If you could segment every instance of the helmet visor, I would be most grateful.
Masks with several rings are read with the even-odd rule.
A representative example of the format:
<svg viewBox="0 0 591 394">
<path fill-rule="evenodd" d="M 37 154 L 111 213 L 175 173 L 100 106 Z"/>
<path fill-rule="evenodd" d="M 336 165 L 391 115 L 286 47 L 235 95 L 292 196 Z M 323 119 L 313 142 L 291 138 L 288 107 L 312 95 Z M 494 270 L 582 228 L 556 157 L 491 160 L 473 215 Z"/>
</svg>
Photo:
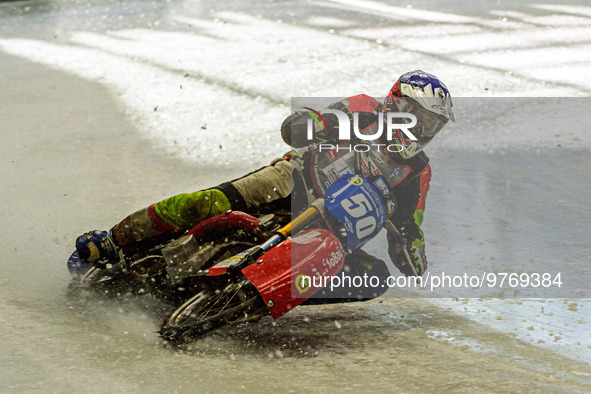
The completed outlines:
<svg viewBox="0 0 591 394">
<path fill-rule="evenodd" d="M 447 119 L 428 111 L 409 100 L 405 100 L 408 104 L 403 111 L 412 114 L 417 117 L 417 122 L 416 126 L 410 129 L 410 130 L 417 139 L 423 143 L 430 141 L 447 123 Z"/>
<path fill-rule="evenodd" d="M 427 110 L 414 100 L 408 98 L 400 100 L 398 107 L 400 111 L 415 115 L 417 122 L 415 126 L 409 129 L 412 133 L 422 144 L 426 144 L 428 142 L 447 124 L 448 120 L 444 117 Z"/>
</svg>

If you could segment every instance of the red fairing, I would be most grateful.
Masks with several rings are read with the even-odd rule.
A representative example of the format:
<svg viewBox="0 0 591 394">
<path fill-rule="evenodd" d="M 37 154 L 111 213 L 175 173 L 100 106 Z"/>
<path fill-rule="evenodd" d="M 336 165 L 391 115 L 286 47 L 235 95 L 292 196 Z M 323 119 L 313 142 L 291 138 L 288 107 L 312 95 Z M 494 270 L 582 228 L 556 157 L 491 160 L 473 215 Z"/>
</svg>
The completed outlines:
<svg viewBox="0 0 591 394">
<path fill-rule="evenodd" d="M 231 212 L 218 215 L 204 220 L 197 225 L 186 234 L 188 235 L 192 235 L 197 239 L 210 231 L 225 227 L 232 226 L 248 228 L 254 231 L 257 230 L 260 220 L 246 213 L 238 211 L 229 211 Z"/>
<path fill-rule="evenodd" d="M 343 266 L 345 257 L 338 239 L 329 231 L 322 229 L 311 229 L 282 243 L 265 254 L 259 259 L 263 262 L 250 265 L 242 270 L 247 279 L 254 284 L 263 298 L 272 317 L 276 319 L 283 315 L 303 302 L 322 288 L 320 280 L 303 280 L 304 276 L 311 278 L 336 276 Z"/>
<path fill-rule="evenodd" d="M 224 265 L 222 265 L 218 263 L 212 267 L 211 266 L 208 270 L 209 272 L 205 275 L 208 276 L 217 276 L 226 274 L 228 266 Z"/>
</svg>

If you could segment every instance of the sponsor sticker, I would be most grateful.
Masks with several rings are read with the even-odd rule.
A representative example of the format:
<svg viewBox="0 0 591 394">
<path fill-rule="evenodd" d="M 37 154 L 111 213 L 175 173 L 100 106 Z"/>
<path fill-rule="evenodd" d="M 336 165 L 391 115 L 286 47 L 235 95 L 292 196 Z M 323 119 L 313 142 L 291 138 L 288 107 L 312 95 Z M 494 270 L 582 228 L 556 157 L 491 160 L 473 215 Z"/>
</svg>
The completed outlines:
<svg viewBox="0 0 591 394">
<path fill-rule="evenodd" d="M 358 186 L 362 184 L 364 179 L 358 176 L 351 177 L 353 178 L 348 179 L 349 183 L 354 184 L 352 185 Z"/>
<path fill-rule="evenodd" d="M 383 195 L 387 198 L 390 196 L 390 193 L 388 185 L 382 177 L 377 178 L 373 183 Z"/>
<path fill-rule="evenodd" d="M 373 150 L 371 151 L 372 161 L 373 161 L 379 166 L 383 167 L 387 165 L 386 160 L 381 152 L 378 152 Z"/>
<path fill-rule="evenodd" d="M 339 155 L 338 154 L 337 149 L 330 149 L 332 150 L 328 151 L 328 157 L 331 162 L 337 159 L 338 159 Z"/>
<path fill-rule="evenodd" d="M 392 214 L 394 211 L 396 207 L 394 203 L 390 200 L 387 200 L 386 203 L 386 207 L 388 214 Z"/>
<path fill-rule="evenodd" d="M 400 168 L 397 167 L 392 170 L 392 171 L 388 176 L 388 178 L 393 179 L 393 178 L 397 178 L 399 176 L 401 171 Z"/>
<path fill-rule="evenodd" d="M 319 236 L 320 236 L 320 232 L 316 231 L 313 230 L 298 236 L 292 238 L 292 242 L 295 243 L 300 244 L 304 244 L 310 240 Z"/>
<path fill-rule="evenodd" d="M 331 253 L 329 257 L 324 258 L 322 261 L 322 265 L 326 267 L 327 266 L 331 268 L 333 268 L 338 265 L 343 257 L 343 252 L 340 250 Z"/>
<path fill-rule="evenodd" d="M 245 253 L 240 253 L 240 254 L 230 257 L 222 261 L 215 265 L 216 268 L 227 268 L 239 262 L 245 255 Z"/>
<path fill-rule="evenodd" d="M 311 280 L 309 276 L 303 274 L 299 274 L 295 279 L 295 284 L 297 291 L 301 294 L 302 294 L 308 291 L 311 287 Z"/>
</svg>

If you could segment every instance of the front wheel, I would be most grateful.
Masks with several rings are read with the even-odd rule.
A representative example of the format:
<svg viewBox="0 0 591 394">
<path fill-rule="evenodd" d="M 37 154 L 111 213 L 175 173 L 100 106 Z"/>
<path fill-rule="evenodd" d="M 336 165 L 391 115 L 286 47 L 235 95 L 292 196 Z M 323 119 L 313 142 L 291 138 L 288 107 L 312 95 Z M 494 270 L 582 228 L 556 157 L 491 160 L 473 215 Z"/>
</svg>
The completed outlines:
<svg viewBox="0 0 591 394">
<path fill-rule="evenodd" d="M 164 322 L 160 331 L 160 335 L 163 339 L 175 343 L 185 343 L 199 339 L 219 328 L 250 321 L 257 320 L 268 314 L 268 312 L 260 295 L 249 281 L 245 279 L 240 280 L 229 284 L 222 289 L 209 290 L 203 290 L 188 300 L 170 315 Z"/>
</svg>

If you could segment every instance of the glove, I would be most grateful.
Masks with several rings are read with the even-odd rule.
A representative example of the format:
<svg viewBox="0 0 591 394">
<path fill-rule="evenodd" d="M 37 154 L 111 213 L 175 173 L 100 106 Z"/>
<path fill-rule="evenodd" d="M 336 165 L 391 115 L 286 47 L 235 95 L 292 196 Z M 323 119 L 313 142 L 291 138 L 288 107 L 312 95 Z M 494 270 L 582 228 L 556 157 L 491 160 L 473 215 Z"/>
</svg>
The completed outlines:
<svg viewBox="0 0 591 394">
<path fill-rule="evenodd" d="M 423 239 L 423 235 L 421 231 L 419 226 L 413 220 L 409 220 L 401 225 L 399 229 L 401 234 L 406 240 L 410 240 Z"/>
<path fill-rule="evenodd" d="M 427 269 L 428 264 L 424 251 L 411 244 L 403 237 L 388 231 L 388 242 L 389 246 L 388 251 L 390 257 L 394 265 L 406 276 L 422 276 Z"/>
<path fill-rule="evenodd" d="M 418 276 L 422 276 L 427 269 L 428 265 L 425 253 L 424 251 L 411 245 L 410 249 L 409 254 L 411 258 L 414 269 Z"/>
<path fill-rule="evenodd" d="M 120 261 L 119 254 L 119 248 L 115 245 L 110 232 L 94 230 L 86 233 L 78 237 L 76 241 L 76 250 L 81 261 L 92 264 L 100 268 L 106 268 L 107 264 L 115 264 Z"/>
</svg>

